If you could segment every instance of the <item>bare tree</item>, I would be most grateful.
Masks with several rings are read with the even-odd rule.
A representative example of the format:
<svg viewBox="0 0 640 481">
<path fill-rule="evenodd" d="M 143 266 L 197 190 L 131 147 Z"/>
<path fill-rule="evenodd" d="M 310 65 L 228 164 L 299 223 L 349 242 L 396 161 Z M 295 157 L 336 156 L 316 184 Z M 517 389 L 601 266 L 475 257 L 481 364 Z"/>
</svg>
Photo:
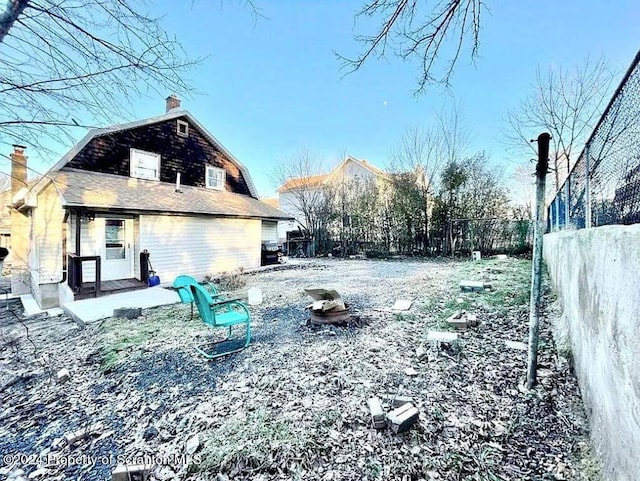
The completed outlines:
<svg viewBox="0 0 640 481">
<path fill-rule="evenodd" d="M 446 143 L 441 130 L 434 127 L 425 130 L 417 127 L 410 127 L 406 131 L 397 150 L 390 155 L 391 170 L 394 174 L 392 178 L 397 193 L 406 198 L 412 198 L 415 202 L 404 202 L 405 205 L 415 205 L 417 211 L 413 220 L 409 220 L 410 212 L 406 211 L 404 215 L 406 221 L 421 226 L 423 242 L 422 248 L 425 255 L 428 251 L 429 245 L 429 224 L 434 180 L 437 176 L 440 165 L 445 161 L 444 150 Z"/>
<path fill-rule="evenodd" d="M 532 172 L 532 168 L 527 165 L 519 165 L 515 170 L 511 176 L 510 189 L 510 195 L 514 217 L 518 219 L 523 219 L 532 220 L 534 212 L 533 210 L 535 198 L 535 179 Z"/>
<path fill-rule="evenodd" d="M 470 133 L 462 121 L 459 106 L 448 111 L 443 110 L 435 116 L 436 122 L 427 129 L 412 127 L 407 129 L 398 149 L 390 155 L 390 169 L 394 174 L 396 189 L 401 191 L 403 196 L 413 198 L 419 209 L 411 223 L 422 225 L 423 251 L 426 255 L 429 248 L 429 236 L 431 212 L 433 205 L 434 191 L 442 168 L 461 159 L 469 143 Z"/>
<path fill-rule="evenodd" d="M 111 123 L 132 111 L 132 100 L 151 93 L 187 92 L 191 90 L 181 76 L 195 62 L 186 59 L 180 43 L 163 29 L 160 20 L 149 13 L 147 0 L 9 0 L 0 16 L 0 54 L 2 58 L 0 69 L 0 136 L 10 143 L 17 141 L 37 146 L 41 152 L 53 144 L 72 140 L 70 129 Z"/>
<path fill-rule="evenodd" d="M 305 229 L 316 244 L 320 243 L 325 232 L 332 210 L 332 192 L 329 186 L 324 182 L 326 178 L 322 164 L 318 157 L 306 149 L 302 149 L 288 159 L 281 161 L 272 172 L 271 178 L 273 183 L 277 185 L 280 198 L 280 208 L 285 212 L 295 217 L 301 227 Z"/>
<path fill-rule="evenodd" d="M 440 0 L 433 2 L 417 0 L 368 0 L 355 16 L 355 22 L 372 18 L 381 18 L 380 23 L 373 34 L 356 36 L 356 40 L 364 46 L 363 50 L 356 58 L 350 58 L 337 54 L 343 63 L 343 69 L 350 73 L 361 68 L 371 56 L 385 58 L 389 52 L 405 60 L 417 58 L 420 65 L 417 92 L 423 92 L 428 85 L 435 83 L 448 84 L 466 41 L 471 44 L 471 57 L 475 58 L 478 51 L 481 13 L 485 6 L 483 0 Z M 446 65 L 440 74 L 434 74 L 443 51 L 447 55 Z"/>
<path fill-rule="evenodd" d="M 552 137 L 550 152 L 550 167 L 555 173 L 555 185 L 556 191 L 569 172 L 592 130 L 610 91 L 613 75 L 606 61 L 602 59 L 595 61 L 586 59 L 582 64 L 568 70 L 561 68 L 550 68 L 545 73 L 538 67 L 535 83 L 529 96 L 523 100 L 518 108 L 508 113 L 507 142 L 518 151 L 530 156 L 536 154 L 535 146 L 529 141 L 541 131 L 548 131 Z"/>
</svg>

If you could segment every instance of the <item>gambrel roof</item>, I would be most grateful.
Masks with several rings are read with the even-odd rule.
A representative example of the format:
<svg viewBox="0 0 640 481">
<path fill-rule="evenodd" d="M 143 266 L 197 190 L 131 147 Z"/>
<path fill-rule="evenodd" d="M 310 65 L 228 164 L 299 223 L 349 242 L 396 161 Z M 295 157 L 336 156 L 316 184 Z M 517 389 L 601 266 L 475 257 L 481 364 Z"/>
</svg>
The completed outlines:
<svg viewBox="0 0 640 481">
<path fill-rule="evenodd" d="M 97 137 L 155 124 L 169 120 L 185 117 L 192 124 L 204 135 L 206 139 L 222 152 L 232 163 L 236 165 L 242 174 L 246 182 L 248 189 L 253 197 L 258 198 L 258 193 L 256 188 L 246 167 L 234 156 L 209 132 L 202 125 L 191 113 L 186 110 L 176 110 L 174 109 L 162 115 L 127 123 L 104 128 L 91 129 L 61 160 L 54 165 L 50 171 L 56 171 L 60 170 L 76 156 L 90 142 Z"/>
</svg>

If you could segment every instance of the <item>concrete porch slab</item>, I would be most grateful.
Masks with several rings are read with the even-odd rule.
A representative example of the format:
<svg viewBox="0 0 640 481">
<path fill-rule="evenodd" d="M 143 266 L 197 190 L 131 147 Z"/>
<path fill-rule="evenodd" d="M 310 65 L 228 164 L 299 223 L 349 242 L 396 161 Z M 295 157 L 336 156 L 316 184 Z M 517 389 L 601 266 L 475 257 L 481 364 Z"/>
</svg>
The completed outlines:
<svg viewBox="0 0 640 481">
<path fill-rule="evenodd" d="M 19 297 L 22 303 L 24 310 L 25 316 L 28 317 L 40 314 L 46 312 L 50 317 L 54 317 L 62 314 L 63 310 L 59 308 L 53 308 L 44 310 L 40 308 L 37 302 L 34 297 L 30 294 L 24 294 L 16 297 Z"/>
<path fill-rule="evenodd" d="M 66 303 L 61 306 L 64 311 L 77 322 L 81 324 L 93 322 L 113 316 L 114 309 L 125 307 L 133 307 L 148 308 L 179 303 L 179 298 L 175 291 L 158 286 L 147 288 L 148 289 L 130 291 L 108 295 Z"/>
</svg>

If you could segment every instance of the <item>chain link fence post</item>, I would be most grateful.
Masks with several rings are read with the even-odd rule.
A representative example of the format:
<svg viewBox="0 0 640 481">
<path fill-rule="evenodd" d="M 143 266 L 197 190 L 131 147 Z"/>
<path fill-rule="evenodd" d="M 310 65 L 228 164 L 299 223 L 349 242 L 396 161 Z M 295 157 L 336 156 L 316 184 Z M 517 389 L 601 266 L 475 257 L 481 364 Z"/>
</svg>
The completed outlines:
<svg viewBox="0 0 640 481">
<path fill-rule="evenodd" d="M 585 179 L 585 228 L 591 228 L 592 224 L 591 200 L 590 183 L 590 145 L 587 143 L 585 147 L 584 156 L 585 154 L 585 172 L 586 170 Z"/>
</svg>

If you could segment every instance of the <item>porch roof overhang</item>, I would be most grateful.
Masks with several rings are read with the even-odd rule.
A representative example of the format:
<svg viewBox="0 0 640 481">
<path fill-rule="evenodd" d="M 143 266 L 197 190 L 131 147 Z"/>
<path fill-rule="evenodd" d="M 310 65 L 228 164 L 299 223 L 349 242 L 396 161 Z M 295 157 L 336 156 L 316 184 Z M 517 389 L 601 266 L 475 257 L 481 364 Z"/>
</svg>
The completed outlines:
<svg viewBox="0 0 640 481">
<path fill-rule="evenodd" d="M 246 195 L 210 189 L 187 186 L 181 186 L 180 191 L 176 191 L 174 184 L 87 171 L 71 170 L 51 172 L 50 177 L 61 197 L 63 207 L 70 209 L 82 209 L 108 213 L 194 215 L 269 220 L 292 220 L 291 216 L 261 201 Z"/>
</svg>

